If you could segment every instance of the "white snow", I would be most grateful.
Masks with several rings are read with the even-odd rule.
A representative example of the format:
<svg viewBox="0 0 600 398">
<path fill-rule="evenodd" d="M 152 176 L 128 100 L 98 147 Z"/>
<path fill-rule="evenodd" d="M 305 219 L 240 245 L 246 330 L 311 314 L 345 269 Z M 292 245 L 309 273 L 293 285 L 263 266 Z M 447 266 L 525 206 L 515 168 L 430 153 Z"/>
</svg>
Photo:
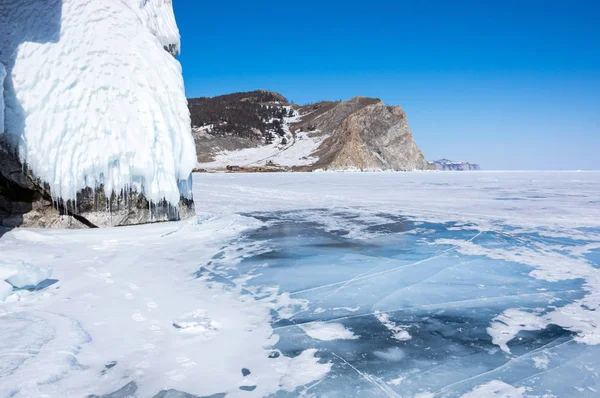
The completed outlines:
<svg viewBox="0 0 600 398">
<path fill-rule="evenodd" d="M 600 216 L 600 206 L 593 206 L 588 198 L 598 197 L 599 172 L 504 172 L 482 171 L 477 173 L 452 172 L 327 173 L 230 174 L 223 176 L 216 174 L 204 174 L 195 176 L 195 190 L 202 193 L 202 198 L 195 198 L 200 207 L 228 212 L 271 211 L 331 207 L 353 208 L 400 212 L 419 221 L 473 223 L 481 229 L 492 228 L 494 223 L 503 223 L 516 227 L 518 232 L 532 231 L 549 236 L 575 237 L 585 235 L 576 228 L 596 227 Z M 505 201 L 497 198 L 533 196 L 537 193 L 539 197 L 528 200 Z M 571 192 L 565 201 L 564 192 Z"/>
<path fill-rule="evenodd" d="M 314 339 L 323 341 L 344 340 L 351 340 L 359 338 L 351 330 L 347 329 L 341 323 L 334 323 L 315 322 L 302 325 L 301 327 L 308 336 Z"/>
<path fill-rule="evenodd" d="M 7 297 L 11 295 L 13 290 L 13 286 L 4 281 L 0 280 L 0 302 L 1 302 L 5 301 Z"/>
<path fill-rule="evenodd" d="M 524 311 L 516 308 L 507 310 L 502 314 L 494 319 L 487 331 L 492 338 L 493 343 L 499 346 L 505 353 L 511 353 L 507 343 L 514 339 L 520 331 L 529 331 L 542 329 L 546 327 L 547 323 L 537 313 Z"/>
<path fill-rule="evenodd" d="M 411 337 L 405 326 L 397 324 L 391 321 L 389 315 L 385 313 L 379 311 L 375 311 L 374 316 L 389 330 L 393 333 L 392 337 L 399 341 L 406 341 L 411 340 Z"/>
<path fill-rule="evenodd" d="M 285 118 L 282 127 L 285 133 L 286 145 L 282 144 L 280 139 L 277 135 L 273 143 L 254 148 L 246 148 L 234 151 L 222 151 L 215 154 L 214 161 L 202 163 L 198 163 L 198 167 L 209 170 L 218 169 L 222 169 L 229 165 L 235 165 L 243 167 L 258 166 L 263 166 L 269 161 L 273 161 L 276 165 L 289 167 L 296 166 L 305 166 L 314 164 L 319 159 L 311 156 L 329 135 L 322 135 L 319 130 L 311 132 L 301 131 L 297 131 L 293 136 L 290 130 L 290 124 L 297 122 L 301 119 L 297 112 L 294 117 Z M 198 131 L 206 129 L 206 127 L 201 127 Z M 290 107 L 285 107 L 289 111 Z"/>
<path fill-rule="evenodd" d="M 180 63 L 162 47 L 172 44 L 178 50 L 179 38 L 170 0 L 47 0 L 5 0 L 0 5 L 0 62 L 6 66 L 9 76 L 5 85 L 5 132 L 33 173 L 49 184 L 55 198 L 74 199 L 79 189 L 104 185 L 107 194 L 129 187 L 143 191 L 149 199 L 156 202 L 164 199 L 173 204 L 178 203 L 180 195 L 191 196 L 190 173 L 196 163 L 195 152 Z"/>
<path fill-rule="evenodd" d="M 17 396 L 82 396 L 111 393 L 133 380 L 139 385 L 138 396 L 151 397 L 165 389 L 175 389 L 199 396 L 226 393 L 230 396 L 264 397 L 281 389 L 293 391 L 301 385 L 319 380 L 329 371 L 331 364 L 319 362 L 316 350 L 306 350 L 299 357 L 269 356 L 278 340 L 269 323 L 271 306 L 284 306 L 276 291 L 262 295 L 260 301 L 247 294 L 242 283 L 228 285 L 193 277 L 224 245 L 232 248 L 221 261 L 228 264 L 237 264 L 246 254 L 248 248 L 234 240 L 239 234 L 263 225 L 254 219 L 235 215 L 219 216 L 205 214 L 191 221 L 105 230 L 68 231 L 64 230 L 13 230 L 0 238 L 0 252 L 6 264 L 20 259 L 33 264 L 49 264 L 53 269 L 53 275 L 59 282 L 39 292 L 23 292 L 18 302 L 0 303 L 0 356 L 4 359 L 0 371 L 0 396 L 19 392 Z M 239 390 L 248 382 L 241 374 L 241 368 L 250 369 L 256 381 L 256 389 L 251 392 Z M 105 366 L 116 361 L 116 365 L 108 370 Z M 36 234 L 48 239 L 36 239 Z"/>
<path fill-rule="evenodd" d="M 14 267 L 7 266 L 12 269 L 10 276 L 3 278 L 14 287 L 17 288 L 31 288 L 36 286 L 43 281 L 50 278 L 52 274 L 52 269 L 40 267 L 32 264 L 22 262 Z"/>
<path fill-rule="evenodd" d="M 548 367 L 550 363 L 550 359 L 543 355 L 541 356 L 533 357 L 532 359 L 536 368 L 543 370 L 548 369 Z"/>
<path fill-rule="evenodd" d="M 201 333 L 206 334 L 217 331 L 220 327 L 219 323 L 209 318 L 206 311 L 199 309 L 200 310 L 195 310 L 179 317 L 173 321 L 173 325 L 177 328 L 185 330 L 187 332 Z"/>
<path fill-rule="evenodd" d="M 317 351 L 316 349 L 309 349 L 304 351 L 297 357 L 286 363 L 286 368 L 281 369 L 285 376 L 281 379 L 280 386 L 282 390 L 292 392 L 298 388 L 316 380 L 322 380 L 331 369 L 332 364 L 321 364 L 316 367 L 314 357 Z"/>
<path fill-rule="evenodd" d="M 483 385 L 479 386 L 474 389 L 469 393 L 463 395 L 462 398 L 523 398 L 523 394 L 524 390 L 523 388 L 518 389 L 510 385 L 498 380 L 493 380 Z"/>
</svg>

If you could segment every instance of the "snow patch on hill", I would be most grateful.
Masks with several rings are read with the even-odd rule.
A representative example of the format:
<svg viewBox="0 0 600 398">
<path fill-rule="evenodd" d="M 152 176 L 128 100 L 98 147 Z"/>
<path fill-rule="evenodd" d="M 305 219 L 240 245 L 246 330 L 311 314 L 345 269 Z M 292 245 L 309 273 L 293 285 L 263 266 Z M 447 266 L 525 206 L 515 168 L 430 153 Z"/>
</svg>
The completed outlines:
<svg viewBox="0 0 600 398">
<path fill-rule="evenodd" d="M 313 165 L 319 159 L 308 155 L 316 150 L 327 137 L 311 137 L 305 132 L 297 132 L 295 139 L 291 138 L 286 145 L 277 142 L 257 148 L 246 148 L 235 151 L 222 151 L 216 154 L 214 162 L 199 163 L 199 168 L 210 169 L 215 169 L 224 168 L 228 165 L 249 166 L 264 166 L 269 160 L 278 165 L 291 167 L 296 166 Z"/>
<path fill-rule="evenodd" d="M 48 183 L 55 198 L 75 199 L 77 192 L 86 187 L 96 188 L 103 183 L 107 194 L 130 187 L 144 193 L 148 199 L 157 202 L 165 199 L 172 204 L 178 203 L 181 196 L 192 197 L 188 181 L 196 159 L 180 64 L 171 54 L 179 51 L 179 36 L 170 1 L 156 0 L 48 0 L 5 0 L 0 7 L 0 62 L 7 67 L 8 77 L 5 87 L 5 128 L 8 139 L 18 150 L 21 159 L 37 177 Z"/>
<path fill-rule="evenodd" d="M 223 150 L 214 155 L 214 160 L 210 162 L 199 163 L 197 167 L 205 169 L 222 169 L 229 165 L 234 165 L 244 167 L 253 167 L 264 166 L 268 161 L 272 161 L 276 165 L 288 167 L 299 166 L 306 166 L 314 164 L 319 159 L 311 156 L 319 147 L 328 136 L 319 134 L 319 130 L 312 132 L 298 131 L 293 135 L 290 128 L 292 124 L 297 123 L 301 120 L 301 116 L 296 112 L 294 116 L 283 118 L 283 122 L 282 127 L 284 131 L 283 137 L 278 137 L 275 133 L 275 140 L 270 144 L 264 145 L 257 148 L 248 148 L 232 151 Z M 211 126 L 198 127 L 198 131 L 204 131 L 211 128 Z M 289 110 L 292 107 L 284 107 Z"/>
</svg>

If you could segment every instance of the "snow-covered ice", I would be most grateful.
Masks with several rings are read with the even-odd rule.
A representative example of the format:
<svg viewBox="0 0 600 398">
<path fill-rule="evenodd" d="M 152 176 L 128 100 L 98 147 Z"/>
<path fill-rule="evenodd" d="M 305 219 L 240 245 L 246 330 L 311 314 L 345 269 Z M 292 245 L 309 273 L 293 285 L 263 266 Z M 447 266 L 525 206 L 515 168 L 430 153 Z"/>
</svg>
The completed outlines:
<svg viewBox="0 0 600 398">
<path fill-rule="evenodd" d="M 43 281 L 49 279 L 52 274 L 52 270 L 49 268 L 41 267 L 31 264 L 22 262 L 12 267 L 7 265 L 6 268 L 11 269 L 10 275 L 4 278 L 11 285 L 16 288 L 34 288 Z M 0 267 L 4 267 L 1 264 Z"/>
<path fill-rule="evenodd" d="M 13 290 L 13 286 L 6 282 L 2 280 L 0 280 L 0 302 L 4 301 L 11 295 Z"/>
<path fill-rule="evenodd" d="M 464 395 L 462 398 L 523 398 L 523 391 L 520 390 L 500 381 L 495 380 L 490 382 L 476 388 L 471 392 Z"/>
<path fill-rule="evenodd" d="M 202 333 L 209 336 L 214 332 L 218 331 L 220 326 L 218 322 L 212 320 L 204 310 L 196 310 L 182 315 L 173 321 L 173 326 L 180 329 L 183 329 L 187 332 Z"/>
<path fill-rule="evenodd" d="M 161 391 L 173 389 L 201 396 L 224 393 L 230 396 L 264 396 L 282 389 L 293 391 L 303 384 L 319 380 L 328 372 L 330 365 L 316 357 L 317 350 L 303 350 L 302 356 L 284 356 L 274 347 L 279 339 L 270 325 L 270 303 L 278 300 L 276 292 L 260 301 L 245 293 L 242 285 L 229 285 L 200 274 L 203 268 L 225 245 L 235 248 L 229 257 L 220 260 L 232 265 L 248 254 L 239 240 L 239 234 L 262 225 L 256 219 L 231 214 L 226 216 L 201 215 L 193 221 L 101 230 L 76 231 L 46 230 L 9 231 L 0 240 L 0 256 L 7 262 L 23 259 L 30 263 L 52 265 L 57 283 L 37 291 L 21 291 L 19 301 L 0 304 L 0 356 L 4 359 L 0 371 L 0 396 L 51 396 L 80 397 L 117 391 L 130 382 L 137 383 L 137 397 L 152 397 Z M 249 369 L 256 381 L 253 391 L 241 390 L 248 382 L 241 372 L 243 368 Z"/>
<path fill-rule="evenodd" d="M 352 397 L 595 397 L 600 389 L 599 365 L 600 249 L 600 172 L 419 172 L 411 173 L 363 173 L 198 174 L 193 178 L 198 216 L 190 221 L 104 230 L 11 230 L 0 237 L 1 264 L 27 263 L 52 268 L 54 283 L 36 290 L 17 290 L 0 307 L 0 396 L 101 396 L 127 387 L 138 397 L 153 397 L 161 391 L 176 390 L 199 396 Z"/>
<path fill-rule="evenodd" d="M 78 191 L 86 187 L 96 188 L 103 183 L 107 194 L 129 187 L 142 191 L 155 203 L 164 199 L 176 205 L 182 195 L 187 197 L 191 194 L 188 179 L 196 161 L 195 150 L 180 64 L 173 56 L 179 49 L 179 36 L 170 0 L 3 0 L 0 4 L 0 62 L 9 73 L 4 85 L 5 135 L 34 174 L 50 185 L 52 193 L 56 198 L 75 199 Z"/>
<path fill-rule="evenodd" d="M 41 283 L 49 279 L 52 274 L 52 268 L 42 267 L 20 261 L 9 262 L 7 263 L 2 262 L 2 258 L 0 255 L 0 302 L 5 301 L 13 292 L 13 288 L 20 289 L 31 289 L 35 288 Z"/>
<path fill-rule="evenodd" d="M 385 327 L 393 333 L 393 338 L 400 341 L 406 341 L 411 339 L 411 337 L 405 326 L 398 325 L 391 321 L 389 314 L 380 312 L 375 312 L 374 315 Z"/>
</svg>

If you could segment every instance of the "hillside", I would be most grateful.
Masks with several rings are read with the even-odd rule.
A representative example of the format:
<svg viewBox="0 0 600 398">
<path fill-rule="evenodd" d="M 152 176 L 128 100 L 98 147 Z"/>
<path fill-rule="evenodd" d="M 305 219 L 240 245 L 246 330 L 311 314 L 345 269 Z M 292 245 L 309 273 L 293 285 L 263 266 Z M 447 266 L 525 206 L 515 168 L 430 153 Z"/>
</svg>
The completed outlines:
<svg viewBox="0 0 600 398">
<path fill-rule="evenodd" d="M 380 99 L 361 97 L 336 102 L 326 101 L 302 106 L 292 105 L 281 94 L 262 91 L 238 93 L 211 98 L 190 99 L 190 109 L 200 168 L 208 170 L 219 170 L 231 165 L 254 169 L 307 171 L 321 170 L 423 170 L 431 168 L 416 144 L 408 126 L 406 115 L 400 107 L 388 107 Z"/>
<path fill-rule="evenodd" d="M 188 99 L 192 123 L 192 129 L 196 144 L 199 162 L 209 162 L 215 159 L 212 155 L 220 151 L 235 151 L 247 148 L 256 148 L 266 145 L 285 143 L 284 118 L 294 115 L 294 111 L 289 108 L 287 99 L 280 94 L 261 90 L 251 92 L 229 94 L 211 98 L 207 97 Z"/>
</svg>

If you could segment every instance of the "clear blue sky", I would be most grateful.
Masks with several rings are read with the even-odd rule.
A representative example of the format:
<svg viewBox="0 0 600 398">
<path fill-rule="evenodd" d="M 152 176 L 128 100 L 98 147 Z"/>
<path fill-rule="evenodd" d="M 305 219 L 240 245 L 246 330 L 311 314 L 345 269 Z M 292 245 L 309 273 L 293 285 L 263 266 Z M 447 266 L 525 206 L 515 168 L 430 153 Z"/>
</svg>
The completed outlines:
<svg viewBox="0 0 600 398">
<path fill-rule="evenodd" d="M 298 1 L 222 1 L 172 0 L 182 37 L 182 64 L 188 97 L 209 96 L 263 88 L 279 92 L 299 104 L 324 100 L 348 99 L 358 95 L 377 97 L 392 105 L 404 107 L 417 143 L 428 159 L 446 158 L 477 162 L 487 169 L 600 169 L 600 1 L 508 0 L 451 1 L 447 0 L 373 1 L 302 0 Z"/>
</svg>

